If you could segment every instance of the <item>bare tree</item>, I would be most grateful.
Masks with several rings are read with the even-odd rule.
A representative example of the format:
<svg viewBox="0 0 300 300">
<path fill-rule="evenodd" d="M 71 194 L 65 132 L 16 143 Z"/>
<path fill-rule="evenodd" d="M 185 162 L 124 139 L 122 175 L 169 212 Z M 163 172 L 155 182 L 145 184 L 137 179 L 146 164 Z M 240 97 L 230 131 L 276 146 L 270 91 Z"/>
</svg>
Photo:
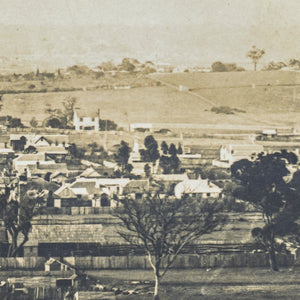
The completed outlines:
<svg viewBox="0 0 300 300">
<path fill-rule="evenodd" d="M 256 46 L 252 46 L 252 49 L 249 51 L 248 51 L 246 56 L 251 59 L 254 65 L 254 70 L 255 72 L 257 68 L 257 64 L 259 60 L 265 53 L 266 52 L 262 49 L 258 49 Z"/>
<path fill-rule="evenodd" d="M 211 232 L 226 221 L 224 216 L 216 213 L 218 205 L 215 201 L 209 200 L 202 200 L 186 197 L 179 199 L 170 196 L 160 197 L 159 194 L 151 195 L 149 194 L 141 200 L 129 199 L 124 200 L 122 209 L 114 214 L 124 223 L 125 227 L 118 232 L 123 238 L 133 246 L 141 247 L 147 255 L 155 276 L 154 299 L 158 299 L 160 281 L 186 245 L 191 244 L 198 239 L 204 234 Z"/>
<path fill-rule="evenodd" d="M 28 236 L 31 226 L 31 221 L 35 214 L 37 213 L 36 208 L 44 203 L 45 203 L 45 193 L 43 188 L 34 182 L 28 184 L 24 193 L 21 198 L 19 196 L 16 191 L 18 188 L 18 183 L 12 182 L 5 188 L 5 192 L 0 195 L 0 200 L 1 212 L 5 227 L 7 232 L 10 237 L 11 241 L 8 252 L 9 257 L 16 257 L 19 251 L 24 245 L 28 240 Z M 21 234 L 24 238 L 19 238 Z"/>
</svg>

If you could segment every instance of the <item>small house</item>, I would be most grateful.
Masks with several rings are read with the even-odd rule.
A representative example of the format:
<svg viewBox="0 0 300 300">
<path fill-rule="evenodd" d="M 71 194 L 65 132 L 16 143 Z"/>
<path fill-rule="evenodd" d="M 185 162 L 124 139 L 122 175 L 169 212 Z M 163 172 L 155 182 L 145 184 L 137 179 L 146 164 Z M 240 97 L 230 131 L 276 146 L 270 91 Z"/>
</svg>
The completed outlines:
<svg viewBox="0 0 300 300">
<path fill-rule="evenodd" d="M 176 198 L 180 198 L 184 195 L 188 195 L 193 197 L 208 198 L 219 198 L 221 194 L 222 190 L 217 186 L 206 179 L 201 179 L 199 176 L 199 178 L 195 180 L 193 179 L 189 179 L 179 183 L 175 186 L 174 193 Z"/>
<path fill-rule="evenodd" d="M 99 121 L 100 119 L 99 114 L 99 110 L 97 110 L 91 113 L 87 113 L 80 109 L 75 109 L 73 118 L 73 122 L 76 131 L 90 130 L 95 131 L 99 131 Z"/>
</svg>

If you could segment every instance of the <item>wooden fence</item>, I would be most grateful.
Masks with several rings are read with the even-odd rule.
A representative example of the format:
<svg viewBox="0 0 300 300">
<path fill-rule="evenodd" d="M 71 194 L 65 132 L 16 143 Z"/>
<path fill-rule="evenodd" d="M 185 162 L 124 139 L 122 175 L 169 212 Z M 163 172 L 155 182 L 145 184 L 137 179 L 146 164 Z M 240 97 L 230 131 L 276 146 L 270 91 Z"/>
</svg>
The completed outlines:
<svg viewBox="0 0 300 300">
<path fill-rule="evenodd" d="M 172 268 L 183 269 L 198 268 L 239 267 L 268 267 L 269 265 L 268 255 L 264 253 L 251 253 L 216 253 L 196 255 L 197 254 L 187 254 L 179 255 L 177 259 L 172 266 Z M 84 257 L 65 257 L 64 260 L 71 265 L 84 269 L 151 269 L 150 265 L 146 256 L 133 256 L 121 256 L 99 257 L 88 256 Z M 0 260 L 1 269 L 28 269 L 43 270 L 47 259 L 43 257 L 29 257 L 7 258 L 2 257 Z M 279 266 L 291 266 L 297 263 L 293 255 L 278 254 L 277 258 Z"/>
</svg>

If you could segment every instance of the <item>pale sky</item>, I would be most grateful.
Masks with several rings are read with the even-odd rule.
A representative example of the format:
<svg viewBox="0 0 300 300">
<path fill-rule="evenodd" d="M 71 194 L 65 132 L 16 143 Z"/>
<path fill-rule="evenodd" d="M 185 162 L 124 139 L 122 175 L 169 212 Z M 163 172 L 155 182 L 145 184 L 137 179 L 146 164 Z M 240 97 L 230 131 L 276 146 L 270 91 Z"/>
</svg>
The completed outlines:
<svg viewBox="0 0 300 300">
<path fill-rule="evenodd" d="M 220 24 L 230 24 L 234 25 L 243 24 L 250 26 L 254 24 L 273 24 L 271 25 L 278 28 L 288 25 L 299 25 L 298 19 L 300 14 L 300 2 L 297 0 L 8 0 L 0 0 L 0 23 L 9 24 L 33 24 L 37 25 L 46 24 L 121 24 L 135 25 L 140 24 L 146 25 L 151 24 L 173 25 L 171 24 L 204 24 L 208 22 L 212 22 Z"/>
<path fill-rule="evenodd" d="M 294 0 L 0 0 L 0 24 L 7 25 L 32 25 L 36 28 L 45 25 L 112 25 L 109 29 L 116 25 L 125 25 L 132 26 L 131 30 L 120 34 L 120 28 L 117 34 L 112 30 L 105 36 L 105 32 L 93 33 L 89 39 L 79 36 L 78 44 L 81 52 L 75 47 L 76 41 L 76 30 L 69 36 L 59 31 L 52 34 L 44 31 L 32 33 L 28 31 L 7 33 L 1 32 L 0 56 L 6 56 L 10 53 L 22 55 L 23 48 L 29 53 L 48 53 L 49 60 L 54 53 L 64 54 L 64 49 L 72 49 L 64 55 L 69 58 L 71 53 L 74 49 L 74 55 L 83 55 L 76 60 L 84 63 L 84 49 L 89 49 L 89 57 L 95 56 L 98 60 L 109 59 L 110 52 L 114 60 L 128 55 L 144 59 L 152 59 L 157 51 L 162 59 L 176 62 L 201 64 L 221 60 L 227 62 L 247 63 L 245 52 L 253 45 L 266 50 L 266 54 L 261 62 L 268 62 L 272 60 L 286 60 L 290 58 L 300 58 L 300 0 Z M 45 46 L 45 41 L 52 41 Z M 113 53 L 116 48 L 119 53 Z M 99 43 L 94 45 L 96 39 Z M 50 49 L 57 47 L 55 51 Z M 141 33 L 145 32 L 144 37 Z"/>
</svg>

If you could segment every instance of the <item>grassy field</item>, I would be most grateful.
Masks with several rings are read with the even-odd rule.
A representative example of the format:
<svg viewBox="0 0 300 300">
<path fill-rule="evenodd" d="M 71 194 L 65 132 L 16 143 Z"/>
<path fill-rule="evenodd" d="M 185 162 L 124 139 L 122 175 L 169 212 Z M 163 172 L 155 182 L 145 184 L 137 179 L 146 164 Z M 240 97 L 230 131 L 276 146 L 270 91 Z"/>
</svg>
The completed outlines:
<svg viewBox="0 0 300 300">
<path fill-rule="evenodd" d="M 162 281 L 160 292 L 161 294 L 161 300 L 169 300 L 173 299 L 184 300 L 196 300 L 200 299 L 211 300 L 230 300 L 275 299 L 280 300 L 285 299 L 294 300 L 299 299 L 300 287 L 299 274 L 300 270 L 296 268 L 288 269 L 283 269 L 279 272 L 273 272 L 267 269 L 261 268 L 242 268 L 238 269 L 222 268 L 217 269 L 209 269 L 171 270 Z M 107 284 L 113 286 L 124 286 L 131 290 L 142 288 L 146 291 L 152 291 L 152 284 L 144 285 L 130 285 L 130 281 L 153 281 L 153 273 L 150 271 L 131 270 L 127 271 L 116 271 L 105 270 L 101 271 L 89 271 L 88 274 L 99 279 L 102 284 Z M 118 296 L 117 299 L 150 300 L 152 296 L 146 293 L 145 294 L 125 296 Z"/>
<path fill-rule="evenodd" d="M 220 73 L 193 73 L 156 75 L 155 80 L 160 79 L 172 86 L 151 86 L 134 88 L 127 90 L 110 90 L 98 88 L 93 90 L 66 92 L 58 92 L 14 94 L 7 94 L 3 96 L 3 102 L 2 115 L 9 114 L 21 118 L 27 126 L 33 116 L 41 123 L 48 115 L 44 112 L 48 108 L 58 108 L 67 97 L 72 96 L 78 99 L 76 106 L 85 109 L 88 113 L 99 108 L 103 119 L 110 119 L 120 124 L 136 123 L 161 123 L 176 124 L 180 123 L 199 124 L 208 124 L 225 128 L 229 126 L 244 126 L 277 127 L 281 126 L 300 127 L 300 102 L 297 95 L 300 90 L 300 86 L 296 86 L 294 91 L 290 84 L 300 84 L 300 74 L 293 72 L 279 72 L 256 72 Z M 246 111 L 245 113 L 239 112 L 230 115 L 218 114 L 210 111 L 213 105 L 204 99 L 211 101 L 217 106 L 228 106 Z M 177 89 L 179 84 L 187 85 L 193 92 L 181 92 Z"/>
<path fill-rule="evenodd" d="M 215 88 L 252 86 L 252 84 L 259 85 L 267 85 L 271 86 L 276 85 L 283 85 L 300 84 L 300 73 L 295 72 L 279 71 L 270 71 L 260 72 L 247 71 L 243 72 L 218 72 L 204 73 L 200 72 L 184 73 L 179 73 L 159 74 L 151 75 L 152 77 L 177 86 L 182 85 L 187 87 L 191 89 L 210 88 Z"/>
</svg>

